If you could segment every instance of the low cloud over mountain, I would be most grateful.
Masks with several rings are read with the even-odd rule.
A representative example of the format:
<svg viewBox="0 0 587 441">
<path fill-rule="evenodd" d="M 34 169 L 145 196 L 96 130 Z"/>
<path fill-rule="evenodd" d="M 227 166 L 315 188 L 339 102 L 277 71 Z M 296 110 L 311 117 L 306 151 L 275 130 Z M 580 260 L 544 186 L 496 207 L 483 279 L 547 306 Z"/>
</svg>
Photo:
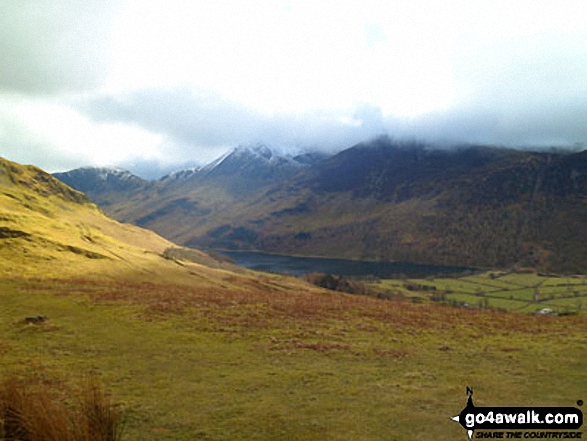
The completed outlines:
<svg viewBox="0 0 587 441">
<path fill-rule="evenodd" d="M 331 152 L 383 134 L 444 144 L 477 143 L 517 146 L 567 146 L 587 142 L 587 91 L 585 87 L 587 39 L 583 2 L 492 1 L 439 3 L 417 0 L 408 3 L 363 1 L 346 5 L 308 1 L 247 4 L 232 0 L 220 2 L 108 0 L 83 4 L 69 0 L 28 1 L 6 0 L 0 3 L 0 43 L 4 50 L 4 62 L 0 68 L 0 143 L 3 155 L 20 162 L 31 162 L 52 171 L 84 166 L 122 166 L 149 178 L 180 165 L 202 165 L 237 146 L 260 142 L 286 149 L 315 148 Z"/>
</svg>

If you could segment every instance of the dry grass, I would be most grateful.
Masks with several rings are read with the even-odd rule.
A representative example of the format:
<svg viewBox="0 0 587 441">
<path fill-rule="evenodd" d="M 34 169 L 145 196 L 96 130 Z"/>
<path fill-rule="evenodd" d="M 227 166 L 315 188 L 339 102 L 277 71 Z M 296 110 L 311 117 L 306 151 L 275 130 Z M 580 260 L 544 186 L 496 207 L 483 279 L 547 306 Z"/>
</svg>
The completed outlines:
<svg viewBox="0 0 587 441">
<path fill-rule="evenodd" d="M 102 390 L 98 382 L 94 379 L 88 380 L 82 387 L 78 397 L 68 404 L 64 394 L 51 389 L 48 385 L 31 380 L 24 380 L 13 377 L 5 380 L 0 389 L 0 439 L 14 441 L 121 441 L 123 425 L 122 413 L 112 403 Z"/>
<path fill-rule="evenodd" d="M 82 411 L 80 388 L 74 379 L 89 372 L 100 376 L 125 404 L 127 419 L 124 439 L 145 441 L 206 439 L 223 440 L 318 440 L 430 440 L 459 439 L 463 430 L 447 418 L 464 406 L 463 385 L 474 385 L 487 405 L 545 405 L 576 403 L 576 391 L 585 390 L 585 339 L 587 324 L 585 316 L 541 316 L 453 307 L 398 298 L 389 300 L 319 290 L 305 291 L 289 285 L 289 280 L 264 277 L 244 281 L 237 289 L 227 274 L 226 286 L 215 289 L 147 283 L 97 283 L 86 280 L 31 280 L 16 282 L 0 281 L 0 351 L 5 351 L 0 368 L 0 376 L 23 371 L 51 382 L 51 391 L 65 391 L 65 398 L 56 401 L 77 412 L 96 415 L 95 421 L 110 421 L 108 411 Z M 23 316 L 46 314 L 52 330 L 46 324 L 26 325 Z"/>
<path fill-rule="evenodd" d="M 261 282 L 250 280 L 240 284 L 240 289 L 222 288 L 215 289 L 141 283 L 106 283 L 98 285 L 91 281 L 81 279 L 67 282 L 54 280 L 53 283 L 30 281 L 21 284 L 19 291 L 37 290 L 41 288 L 48 293 L 53 292 L 58 295 L 84 295 L 96 303 L 120 302 L 143 307 L 143 318 L 148 320 L 176 315 L 196 317 L 205 317 L 220 327 L 237 327 L 240 331 L 271 326 L 286 327 L 296 327 L 313 324 L 326 326 L 331 321 L 363 319 L 373 320 L 397 332 L 449 331 L 457 329 L 489 335 L 515 332 L 522 334 L 564 334 L 568 326 L 587 331 L 587 322 L 579 317 L 568 317 L 564 322 L 554 317 L 537 317 L 532 315 L 509 313 L 493 310 L 481 310 L 457 308 L 448 305 L 426 304 L 415 304 L 406 299 L 381 300 L 373 297 L 344 294 L 322 290 L 303 291 L 296 286 L 291 289 L 271 289 L 270 281 Z"/>
</svg>

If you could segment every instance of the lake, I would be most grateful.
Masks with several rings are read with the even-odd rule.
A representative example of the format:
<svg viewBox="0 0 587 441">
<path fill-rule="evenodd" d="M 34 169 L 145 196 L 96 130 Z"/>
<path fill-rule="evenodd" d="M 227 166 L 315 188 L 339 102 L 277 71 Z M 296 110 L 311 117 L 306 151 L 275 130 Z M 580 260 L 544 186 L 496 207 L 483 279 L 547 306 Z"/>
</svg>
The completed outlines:
<svg viewBox="0 0 587 441">
<path fill-rule="evenodd" d="M 467 267 L 441 266 L 411 263 L 405 262 L 380 262 L 325 258 L 280 255 L 260 252 L 240 251 L 229 251 L 223 250 L 217 252 L 230 258 L 239 266 L 260 271 L 296 275 L 301 275 L 314 272 L 350 276 L 375 276 L 381 278 L 393 278 L 401 275 L 414 278 L 435 275 L 449 275 L 462 273 L 473 269 Z"/>
</svg>

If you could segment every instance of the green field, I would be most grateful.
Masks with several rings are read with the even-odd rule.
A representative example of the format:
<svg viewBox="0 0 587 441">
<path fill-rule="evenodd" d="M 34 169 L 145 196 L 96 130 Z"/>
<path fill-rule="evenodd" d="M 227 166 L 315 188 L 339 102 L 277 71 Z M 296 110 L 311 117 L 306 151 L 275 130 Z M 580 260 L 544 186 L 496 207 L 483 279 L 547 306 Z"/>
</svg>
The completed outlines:
<svg viewBox="0 0 587 441">
<path fill-rule="evenodd" d="M 557 314 L 580 314 L 587 308 L 587 276 L 566 276 L 544 275 L 526 272 L 487 272 L 481 274 L 471 275 L 455 278 L 439 278 L 392 280 L 384 280 L 370 286 L 378 293 L 384 292 L 426 300 L 438 301 L 469 308 L 502 309 L 528 313 L 532 313 L 545 309 L 550 309 Z"/>
<path fill-rule="evenodd" d="M 124 440 L 465 440 L 465 430 L 448 419 L 466 405 L 465 386 L 474 387 L 477 406 L 519 405 L 572 406 L 587 393 L 585 348 L 587 344 L 587 323 L 582 316 L 554 317 L 460 308 L 434 303 L 415 304 L 407 300 L 385 300 L 335 293 L 292 290 L 221 293 L 180 286 L 131 283 L 72 281 L 0 281 L 0 377 L 11 375 L 32 377 L 66 390 L 83 376 L 96 375 L 127 416 Z M 44 314 L 49 318 L 44 324 L 25 324 L 24 317 Z"/>
</svg>

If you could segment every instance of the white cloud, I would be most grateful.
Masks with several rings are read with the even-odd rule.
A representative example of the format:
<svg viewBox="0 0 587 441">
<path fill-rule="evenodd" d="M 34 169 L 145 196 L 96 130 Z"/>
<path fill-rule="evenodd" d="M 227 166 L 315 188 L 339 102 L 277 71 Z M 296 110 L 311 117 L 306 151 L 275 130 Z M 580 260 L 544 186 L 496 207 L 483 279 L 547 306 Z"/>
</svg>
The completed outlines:
<svg viewBox="0 0 587 441">
<path fill-rule="evenodd" d="M 193 84 L 198 88 L 214 90 L 228 99 L 243 103 L 265 113 L 300 112 L 310 110 L 347 108 L 366 100 L 394 113 L 409 114 L 446 105 L 451 96 L 450 54 L 438 50 L 445 40 L 440 27 L 420 26 L 419 20 L 406 20 L 402 14 L 410 13 L 395 7 L 381 8 L 381 14 L 375 14 L 364 3 L 316 2 L 248 2 L 230 1 L 204 2 L 175 2 L 171 9 L 168 2 L 152 1 L 145 6 L 145 2 L 129 3 L 127 16 L 117 22 L 114 45 L 117 68 L 106 83 L 110 92 L 159 86 L 175 87 Z M 380 40 L 374 43 L 371 31 L 375 25 L 380 31 Z M 391 17 L 387 23 L 380 20 L 386 13 Z"/>
<path fill-rule="evenodd" d="M 384 1 L 236 0 L 197 1 L 187 0 L 90 0 L 84 3 L 73 0 L 3 0 L 0 4 L 0 42 L 5 60 L 0 67 L 0 116 L 2 120 L 0 154 L 12 154 L 15 160 L 38 157 L 38 163 L 113 163 L 144 159 L 168 162 L 203 162 L 236 144 L 261 141 L 288 146 L 318 145 L 324 148 L 343 148 L 381 132 L 429 139 L 514 144 L 573 143 L 587 138 L 583 108 L 587 107 L 587 29 L 583 1 L 509 0 Z M 47 151 L 55 152 L 50 160 L 42 156 Z"/>
<path fill-rule="evenodd" d="M 44 143 L 48 148 L 58 151 L 62 155 L 84 162 L 89 165 L 113 165 L 137 156 L 149 158 L 157 158 L 160 154 L 159 147 L 162 142 L 161 136 L 150 133 L 138 127 L 117 122 L 109 123 L 96 123 L 69 107 L 58 104 L 26 102 L 21 102 L 12 107 L 12 116 L 21 128 L 21 133 L 26 135 L 20 141 L 24 143 L 27 139 L 38 144 Z"/>
<path fill-rule="evenodd" d="M 34 95 L 76 90 L 88 90 L 100 85 L 105 78 L 109 67 L 109 25 L 111 17 L 118 12 L 116 0 L 89 0 L 82 2 L 74 0 L 1 0 L 0 5 L 0 46 L 2 50 L 2 63 L 0 63 L 0 91 L 16 92 Z"/>
</svg>

